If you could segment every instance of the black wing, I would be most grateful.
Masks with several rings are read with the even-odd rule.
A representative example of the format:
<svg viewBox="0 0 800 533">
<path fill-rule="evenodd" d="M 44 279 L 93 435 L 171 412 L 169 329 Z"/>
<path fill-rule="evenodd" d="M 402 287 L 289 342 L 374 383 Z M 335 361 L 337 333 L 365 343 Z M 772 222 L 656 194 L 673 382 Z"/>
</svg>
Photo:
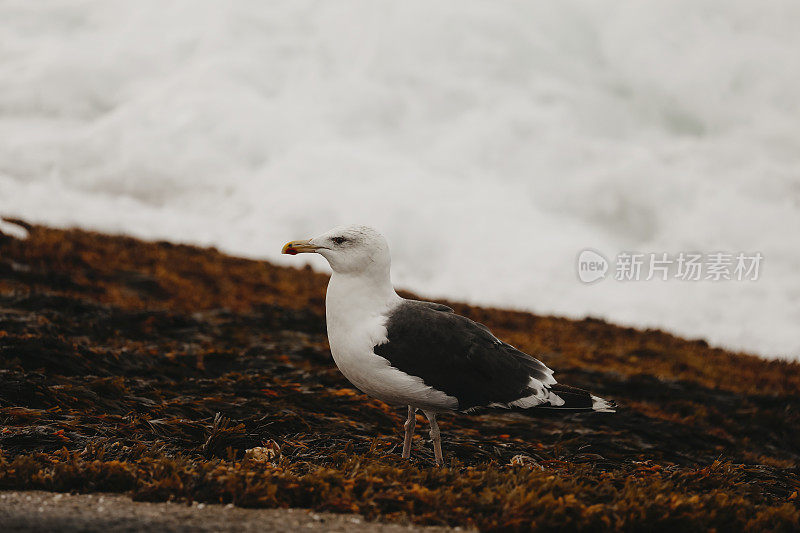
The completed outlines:
<svg viewBox="0 0 800 533">
<path fill-rule="evenodd" d="M 461 410 L 496 404 L 503 405 L 532 395 L 545 396 L 548 386 L 555 383 L 551 370 L 538 360 L 497 339 L 486 326 L 454 313 L 452 309 L 440 304 L 407 300 L 391 312 L 386 323 L 388 342 L 375 346 L 374 352 L 388 360 L 390 364 L 408 374 L 420 377 L 426 384 L 456 398 Z"/>
</svg>

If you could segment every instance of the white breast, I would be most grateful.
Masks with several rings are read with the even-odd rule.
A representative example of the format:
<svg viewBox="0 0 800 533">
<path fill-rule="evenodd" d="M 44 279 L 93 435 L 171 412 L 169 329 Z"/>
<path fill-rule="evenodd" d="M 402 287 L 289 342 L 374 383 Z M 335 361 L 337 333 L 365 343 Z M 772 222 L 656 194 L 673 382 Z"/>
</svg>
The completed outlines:
<svg viewBox="0 0 800 533">
<path fill-rule="evenodd" d="M 346 378 L 361 391 L 388 403 L 414 406 L 423 409 L 437 411 L 457 409 L 458 403 L 456 399 L 425 384 L 421 378 L 410 375 L 390 365 L 386 359 L 375 354 L 372 348 L 387 341 L 386 314 L 403 300 L 391 288 L 391 293 L 380 288 L 365 286 L 356 279 L 334 274 L 329 284 L 326 299 L 326 312 L 328 336 L 332 355 L 337 366 Z"/>
</svg>

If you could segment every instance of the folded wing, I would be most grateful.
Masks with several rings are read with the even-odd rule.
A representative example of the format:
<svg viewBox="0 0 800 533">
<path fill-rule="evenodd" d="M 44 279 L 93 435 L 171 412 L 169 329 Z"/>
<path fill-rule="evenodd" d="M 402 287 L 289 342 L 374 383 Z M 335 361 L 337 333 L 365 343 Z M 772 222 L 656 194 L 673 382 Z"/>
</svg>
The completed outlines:
<svg viewBox="0 0 800 533">
<path fill-rule="evenodd" d="M 454 313 L 450 307 L 434 303 L 406 300 L 390 313 L 386 322 L 387 341 L 374 347 L 374 352 L 388 360 L 391 365 L 408 374 L 420 377 L 426 384 L 456 398 L 462 411 L 467 411 L 482 407 L 515 407 L 524 408 L 548 405 L 558 406 L 560 398 L 551 394 L 551 386 L 556 383 L 552 370 L 538 360 L 497 339 L 486 326 Z"/>
</svg>

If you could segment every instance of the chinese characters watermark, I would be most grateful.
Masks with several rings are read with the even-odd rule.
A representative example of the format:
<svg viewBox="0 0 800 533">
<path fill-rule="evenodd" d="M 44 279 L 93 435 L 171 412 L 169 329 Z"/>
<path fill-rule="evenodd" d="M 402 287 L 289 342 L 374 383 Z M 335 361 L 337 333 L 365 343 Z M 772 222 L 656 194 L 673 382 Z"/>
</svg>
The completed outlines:
<svg viewBox="0 0 800 533">
<path fill-rule="evenodd" d="M 613 268 L 605 257 L 595 250 L 585 249 L 579 254 L 577 262 L 578 278 L 585 283 L 591 283 L 605 278 L 611 270 L 616 281 L 649 281 L 655 279 L 663 281 L 673 280 L 686 281 L 758 281 L 764 256 L 759 252 L 718 252 L 710 253 L 682 252 L 671 254 L 665 252 L 655 253 L 623 252 L 617 254 Z"/>
</svg>

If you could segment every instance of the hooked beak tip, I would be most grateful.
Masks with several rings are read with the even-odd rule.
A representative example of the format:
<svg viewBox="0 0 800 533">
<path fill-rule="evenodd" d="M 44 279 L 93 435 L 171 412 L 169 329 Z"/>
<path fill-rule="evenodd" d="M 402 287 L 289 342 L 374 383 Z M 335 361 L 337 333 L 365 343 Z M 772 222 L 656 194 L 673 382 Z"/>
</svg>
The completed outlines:
<svg viewBox="0 0 800 533">
<path fill-rule="evenodd" d="M 316 248 L 310 244 L 310 240 L 305 240 L 301 241 L 291 241 L 285 244 L 282 249 L 282 254 L 295 255 L 299 253 L 306 253 L 315 252 Z"/>
</svg>

